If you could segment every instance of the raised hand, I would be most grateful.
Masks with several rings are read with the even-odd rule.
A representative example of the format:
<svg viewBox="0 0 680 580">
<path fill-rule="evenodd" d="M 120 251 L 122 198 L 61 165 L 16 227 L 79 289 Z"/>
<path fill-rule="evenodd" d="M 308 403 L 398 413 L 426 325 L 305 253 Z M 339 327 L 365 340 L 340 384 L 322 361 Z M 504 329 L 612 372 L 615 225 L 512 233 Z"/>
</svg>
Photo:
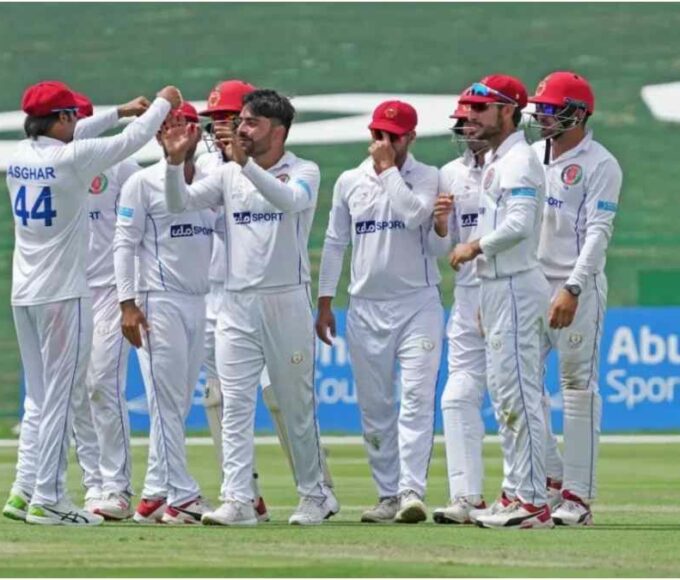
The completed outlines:
<svg viewBox="0 0 680 580">
<path fill-rule="evenodd" d="M 383 131 L 381 138 L 372 142 L 368 150 L 373 159 L 376 170 L 378 174 L 396 165 L 396 153 L 390 140 L 389 134 Z"/>
<path fill-rule="evenodd" d="M 161 141 L 166 153 L 168 163 L 172 165 L 178 165 L 184 162 L 187 153 L 196 143 L 196 134 L 198 130 L 197 125 L 190 123 L 189 124 L 177 123 L 170 120 L 164 123 L 161 133 Z"/>
<path fill-rule="evenodd" d="M 182 97 L 181 93 L 177 87 L 171 86 L 166 86 L 157 93 L 158 97 L 166 99 L 171 104 L 172 110 L 180 107 L 182 103 Z"/>
<path fill-rule="evenodd" d="M 449 216 L 453 209 L 453 196 L 445 193 L 440 193 L 435 202 L 433 214 L 435 231 L 440 237 L 444 237 L 448 235 L 448 224 Z"/>
<path fill-rule="evenodd" d="M 126 103 L 121 105 L 117 109 L 119 119 L 120 118 L 136 116 L 142 115 L 150 106 L 150 102 L 145 96 L 140 96 Z"/>
<path fill-rule="evenodd" d="M 216 140 L 221 143 L 228 158 L 242 166 L 246 164 L 248 157 L 239 140 L 236 128 L 231 121 L 225 121 L 214 124 L 214 132 Z"/>
</svg>

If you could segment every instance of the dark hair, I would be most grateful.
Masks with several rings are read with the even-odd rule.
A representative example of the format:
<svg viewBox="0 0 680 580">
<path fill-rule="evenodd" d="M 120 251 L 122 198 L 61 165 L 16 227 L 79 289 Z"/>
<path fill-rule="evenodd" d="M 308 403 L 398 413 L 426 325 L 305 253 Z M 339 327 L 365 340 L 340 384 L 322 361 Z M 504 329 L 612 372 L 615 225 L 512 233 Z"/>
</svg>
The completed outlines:
<svg viewBox="0 0 680 580">
<path fill-rule="evenodd" d="M 273 90 L 267 89 L 258 89 L 246 95 L 243 99 L 243 107 L 248 106 L 254 115 L 276 120 L 285 127 L 287 135 L 295 115 L 295 110 L 288 98 Z"/>
<path fill-rule="evenodd" d="M 59 119 L 59 111 L 46 116 L 27 116 L 24 122 L 24 131 L 27 137 L 35 140 L 40 136 L 47 134 L 52 127 Z"/>
<path fill-rule="evenodd" d="M 515 107 L 513 113 L 512 122 L 513 120 L 514 127 L 518 127 L 522 119 L 522 111 L 519 107 Z"/>
</svg>

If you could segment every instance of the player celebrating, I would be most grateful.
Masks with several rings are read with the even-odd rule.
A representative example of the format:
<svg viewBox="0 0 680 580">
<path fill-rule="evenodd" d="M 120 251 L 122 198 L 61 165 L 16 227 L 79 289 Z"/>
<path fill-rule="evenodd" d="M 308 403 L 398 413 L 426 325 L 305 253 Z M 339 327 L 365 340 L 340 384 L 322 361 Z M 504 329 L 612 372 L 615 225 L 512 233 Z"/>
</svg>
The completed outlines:
<svg viewBox="0 0 680 580">
<path fill-rule="evenodd" d="M 288 99 L 271 90 L 257 90 L 244 97 L 240 123 L 236 136 L 229 128 L 216 127 L 216 136 L 231 148 L 232 163 L 225 164 L 207 178 L 189 187 L 181 179 L 184 156 L 193 139 L 191 129 L 175 128 L 165 133 L 164 142 L 168 155 L 166 175 L 166 195 L 171 212 L 224 205 L 226 217 L 226 290 L 216 332 L 217 364 L 224 402 L 223 430 L 224 470 L 220 508 L 203 516 L 204 524 L 253 525 L 257 523 L 251 486 L 254 442 L 253 423 L 258 382 L 265 363 L 269 370 L 291 445 L 300 504 L 289 520 L 290 524 L 318 524 L 338 511 L 339 507 L 331 491 L 323 483 L 318 426 L 315 413 L 313 320 L 309 296 L 310 279 L 307 246 L 319 185 L 319 169 L 314 163 L 300 159 L 283 149 L 295 112 Z"/>
<path fill-rule="evenodd" d="M 481 321 L 485 337 L 488 385 L 498 420 L 504 453 L 504 494 L 490 509 L 468 514 L 482 527 L 505 527 L 534 528 L 554 526 L 546 500 L 545 439 L 546 428 L 542 405 L 543 396 L 540 346 L 545 326 L 549 291 L 548 284 L 538 264 L 537 251 L 545 189 L 545 177 L 539 160 L 517 127 L 527 100 L 526 90 L 519 80 L 505 75 L 491 75 L 476 83 L 458 102 L 470 105 L 469 122 L 473 130 L 471 137 L 488 141 L 490 148 L 483 171 L 477 232 L 479 238 L 455 246 L 452 262 L 454 268 L 477 257 L 477 275 L 481 279 L 480 296 Z"/>
<path fill-rule="evenodd" d="M 73 418 L 71 409 L 73 393 L 84 388 L 92 335 L 92 313 L 86 276 L 88 224 L 87 202 L 89 183 L 102 171 L 128 157 L 144 145 L 158 129 L 170 109 L 179 106 L 182 97 L 175 87 L 164 87 L 147 112 L 116 136 L 102 139 L 73 140 L 76 123 L 77 102 L 72 91 L 62 82 L 46 81 L 30 87 L 23 93 L 22 108 L 26 114 L 25 131 L 28 138 L 20 143 L 9 164 L 7 182 L 15 220 L 16 241 L 13 264 L 12 303 L 16 329 L 25 375 L 26 390 L 25 409 L 20 438 L 16 479 L 8 503 L 17 518 L 38 524 L 96 525 L 104 518 L 75 507 L 66 494 L 66 472 L 68 447 Z"/>
<path fill-rule="evenodd" d="M 622 173 L 616 158 L 594 139 L 585 126 L 595 107 L 594 93 L 586 79 L 572 72 L 554 72 L 541 81 L 529 101 L 536 104 L 535 116 L 544 140 L 533 146 L 544 163 L 548 188 L 538 253 L 541 266 L 550 283 L 552 300 L 549 312 L 549 342 L 545 354 L 553 347 L 558 351 L 564 414 L 564 477 L 561 502 L 552 513 L 555 523 L 562 525 L 588 525 L 592 523 L 590 503 L 596 494 L 596 467 L 601 415 L 601 399 L 598 386 L 599 352 L 607 294 L 607 281 L 604 271 L 607 247 L 612 235 L 622 180 Z"/>
<path fill-rule="evenodd" d="M 370 125 L 373 141 L 369 149 L 370 155 L 359 167 L 343 173 L 336 182 L 321 263 L 316 334 L 328 345 L 335 334 L 335 321 L 331 306 L 341 272 L 345 248 L 352 242 L 352 261 L 347 335 L 368 456 L 379 497 L 379 504 L 363 513 L 360 521 L 418 523 L 428 517 L 423 501 L 433 438 L 435 390 L 443 337 L 443 310 L 437 285 L 441 281 L 435 258 L 449 251 L 448 216 L 452 207 L 450 196 L 437 197 L 438 174 L 436 168 L 418 162 L 408 151 L 415 139 L 417 115 L 412 105 L 399 101 L 386 101 L 376 108 Z M 394 367 L 397 360 L 401 368 L 401 409 L 397 411 L 394 394 Z"/>
<path fill-rule="evenodd" d="M 486 385 L 485 346 L 478 319 L 479 309 L 479 283 L 472 261 L 462 265 L 456 275 L 453 308 L 447 327 L 449 345 L 448 354 L 448 378 L 441 400 L 449 482 L 450 502 L 447 507 L 436 509 L 433 513 L 434 522 L 444 524 L 458 524 L 471 523 L 469 513 L 474 509 L 484 509 L 482 447 L 484 428 L 481 411 Z M 464 147 L 463 154 L 440 169 L 439 191 L 453 195 L 455 208 L 450 218 L 449 229 L 452 241 L 466 243 L 472 239 L 477 225 L 482 171 L 485 153 L 489 146 L 487 142 L 470 136 L 475 130 L 468 120 L 470 106 L 459 103 L 452 116 L 456 120 L 453 130 L 455 139 Z"/>
<path fill-rule="evenodd" d="M 177 216 L 167 210 L 164 193 L 165 160 L 134 174 L 123 187 L 114 242 L 114 259 L 117 289 L 122 313 L 123 334 L 138 351 L 151 417 L 149 466 L 141 501 L 133 518 L 140 523 L 162 522 L 176 524 L 197 523 L 209 508 L 201 496 L 198 485 L 188 472 L 185 445 L 185 421 L 203 360 L 205 319 L 205 295 L 208 290 L 208 272 L 216 213 L 210 210 L 190 211 Z M 171 113 L 165 122 L 194 128 L 191 146 L 186 153 L 184 179 L 191 182 L 194 174 L 193 157 L 200 138 L 197 111 L 189 104 L 184 102 L 177 113 Z M 135 255 L 139 256 L 139 283 L 135 286 Z"/>
</svg>

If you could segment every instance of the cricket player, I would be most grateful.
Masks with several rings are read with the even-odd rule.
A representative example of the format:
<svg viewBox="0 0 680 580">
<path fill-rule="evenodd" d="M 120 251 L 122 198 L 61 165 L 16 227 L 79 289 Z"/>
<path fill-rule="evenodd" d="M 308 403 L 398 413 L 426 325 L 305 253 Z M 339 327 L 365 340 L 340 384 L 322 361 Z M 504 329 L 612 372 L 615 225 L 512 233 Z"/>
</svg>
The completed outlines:
<svg viewBox="0 0 680 580">
<path fill-rule="evenodd" d="M 22 108 L 27 115 L 25 123 L 26 139 L 20 143 L 9 164 L 7 182 L 15 223 L 15 247 L 13 263 L 12 304 L 27 393 L 20 437 L 16 478 L 4 512 L 30 523 L 56 525 L 97 525 L 104 518 L 76 507 L 66 495 L 67 455 L 73 420 L 72 396 L 84 388 L 92 338 L 92 309 L 86 274 L 88 239 L 88 189 L 94 177 L 137 151 L 155 134 L 168 112 L 181 103 L 181 95 L 175 87 L 164 87 L 146 113 L 130 124 L 121 134 L 109 138 L 75 140 L 77 101 L 67 85 L 55 81 L 45 81 L 29 87 L 23 95 Z"/>
<path fill-rule="evenodd" d="M 487 153 L 481 179 L 482 186 L 476 239 L 456 245 L 451 263 L 455 268 L 476 258 L 477 275 L 480 279 L 480 313 L 486 348 L 487 383 L 499 423 L 504 455 L 503 496 L 489 509 L 471 511 L 469 515 L 479 526 L 497 528 L 549 528 L 554 526 L 547 503 L 545 456 L 546 427 L 543 406 L 541 343 L 545 331 L 549 287 L 537 261 L 537 250 L 545 193 L 545 178 L 540 161 L 517 127 L 527 100 L 526 89 L 518 79 L 504 75 L 492 75 L 475 84 L 458 102 L 470 106 L 469 122 L 473 129 L 472 137 L 488 141 L 490 149 Z"/>
<path fill-rule="evenodd" d="M 455 277 L 454 304 L 447 326 L 448 346 L 448 377 L 441 400 L 449 485 L 450 501 L 448 505 L 433 511 L 434 522 L 442 524 L 463 524 L 472 523 L 469 515 L 472 510 L 486 508 L 483 496 L 483 461 L 482 456 L 484 425 L 481 412 L 487 382 L 486 375 L 485 345 L 479 322 L 479 283 L 473 261 L 461 265 Z M 440 169 L 439 192 L 453 195 L 455 209 L 448 221 L 452 243 L 465 243 L 474 239 L 478 220 L 481 180 L 485 154 L 489 147 L 488 141 L 471 137 L 475 130 L 468 120 L 470 105 L 459 104 L 451 117 L 455 119 L 454 138 L 463 148 L 463 154 Z"/>
<path fill-rule="evenodd" d="M 544 358 L 552 348 L 558 352 L 564 417 L 564 467 L 561 502 L 553 511 L 553 519 L 557 525 L 589 525 L 593 522 L 590 504 L 596 495 L 596 468 L 601 416 L 601 398 L 599 392 L 600 343 L 607 296 L 607 281 L 604 271 L 607 248 L 612 235 L 622 182 L 620 165 L 610 152 L 595 140 L 586 125 L 595 108 L 595 99 L 591 86 L 585 78 L 573 72 L 561 71 L 550 74 L 541 81 L 530 101 L 536 104 L 535 118 L 539 125 L 543 140 L 533 145 L 539 158 L 543 160 L 547 185 L 547 196 L 543 210 L 543 223 L 538 250 L 538 259 L 550 284 L 551 302 L 548 316 L 549 328 Z M 549 461 L 559 462 L 555 445 L 550 445 Z"/>
<path fill-rule="evenodd" d="M 87 277 L 92 294 L 94 331 L 91 355 L 86 381 L 87 391 L 74 402 L 74 434 L 77 458 L 85 473 L 85 478 L 98 476 L 101 489 L 100 497 L 88 497 L 93 488 L 88 486 L 85 498 L 87 510 L 111 520 L 124 520 L 132 515 L 131 498 L 132 494 L 129 421 L 125 391 L 129 345 L 120 332 L 120 312 L 115 284 L 113 257 L 113 242 L 118 204 L 122 186 L 129 177 L 142 168 L 132 159 L 127 159 L 96 176 L 90 185 L 89 208 L 90 230 Z M 141 114 L 150 106 L 146 98 L 140 97 L 114 111 L 95 115 L 91 101 L 86 95 L 76 93 L 79 120 L 75 138 L 94 137 L 116 126 L 120 117 Z"/>
<path fill-rule="evenodd" d="M 258 383 L 265 363 L 269 371 L 291 445 L 300 504 L 288 523 L 299 525 L 318 524 L 340 510 L 332 491 L 324 485 L 314 389 L 314 346 L 313 323 L 309 292 L 310 279 L 307 246 L 319 185 L 319 171 L 317 165 L 285 151 L 285 143 L 294 115 L 294 110 L 288 99 L 271 90 L 257 90 L 244 97 L 240 124 L 235 135 L 229 127 L 216 127 L 215 136 L 229 147 L 232 162 L 226 163 L 208 177 L 188 187 L 181 179 L 185 154 L 193 139 L 191 128 L 173 128 L 165 133 L 164 144 L 168 154 L 166 174 L 166 194 L 169 210 L 177 212 L 224 205 L 226 218 L 226 272 L 225 293 L 216 331 L 216 357 L 223 398 L 223 426 L 224 474 L 221 492 L 222 505 L 216 510 L 203 516 L 204 524 L 253 525 L 257 523 L 252 486 L 254 435 L 254 415 Z"/>
<path fill-rule="evenodd" d="M 438 170 L 419 162 L 408 152 L 416 137 L 417 112 L 409 103 L 391 100 L 381 103 L 375 110 L 369 127 L 373 140 L 369 148 L 370 156 L 357 168 L 344 172 L 336 182 L 321 262 L 316 330 L 320 339 L 330 345 L 335 334 L 335 321 L 331 305 L 341 273 L 344 254 L 348 243 L 352 244 L 350 300 L 347 322 L 347 336 L 362 422 L 364 440 L 379 498 L 377 506 L 362 513 L 361 522 L 384 522 L 417 523 L 427 518 L 424 496 L 433 440 L 435 391 L 443 338 L 444 316 L 438 286 L 440 279 L 436 258 L 446 254 L 450 247 L 448 219 L 453 204 L 450 195 L 438 197 Z M 397 410 L 395 392 L 395 365 L 400 365 L 401 404 Z"/>
<path fill-rule="evenodd" d="M 122 315 L 122 331 L 129 342 L 137 348 L 151 418 L 149 464 L 141 500 L 133 518 L 140 523 L 190 524 L 199 522 L 209 506 L 201 496 L 199 487 L 188 471 L 185 444 L 185 422 L 204 356 L 205 298 L 209 288 L 208 275 L 216 213 L 208 209 L 174 214 L 169 212 L 165 200 L 165 160 L 161 161 L 131 176 L 123 186 L 114 241 L 114 261 L 117 291 Z M 200 136 L 197 111 L 187 102 L 168 116 L 167 123 L 194 127 L 191 145 L 186 152 L 183 179 L 192 182 L 194 175 L 193 159 Z M 135 255 L 139 257 L 138 283 L 135 284 Z"/>
</svg>

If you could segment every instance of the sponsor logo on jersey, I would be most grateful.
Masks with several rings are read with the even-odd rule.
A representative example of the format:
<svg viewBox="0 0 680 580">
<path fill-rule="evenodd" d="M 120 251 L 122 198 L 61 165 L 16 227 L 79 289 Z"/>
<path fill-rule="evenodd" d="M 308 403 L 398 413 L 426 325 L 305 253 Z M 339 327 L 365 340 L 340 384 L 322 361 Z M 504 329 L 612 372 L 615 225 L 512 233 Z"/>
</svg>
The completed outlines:
<svg viewBox="0 0 680 580">
<path fill-rule="evenodd" d="M 245 225 L 253 223 L 258 223 L 281 222 L 283 217 L 283 212 L 263 212 L 259 213 L 246 211 L 244 212 L 234 212 L 233 214 L 234 222 L 238 225 Z"/>
<path fill-rule="evenodd" d="M 521 187 L 519 188 L 511 188 L 510 195 L 514 197 L 536 197 L 536 189 L 529 187 Z"/>
<path fill-rule="evenodd" d="M 203 235 L 207 236 L 212 235 L 214 230 L 211 228 L 203 226 L 188 224 L 178 224 L 170 226 L 170 234 L 171 238 L 193 237 L 194 236 Z"/>
<path fill-rule="evenodd" d="M 108 179 L 103 173 L 92 180 L 89 190 L 89 193 L 94 194 L 100 194 L 104 192 L 108 187 Z"/>
<path fill-rule="evenodd" d="M 398 220 L 382 221 L 369 220 L 365 221 L 356 222 L 355 227 L 355 233 L 358 235 L 374 233 L 379 231 L 401 229 L 406 229 L 405 222 Z"/>
<path fill-rule="evenodd" d="M 90 219 L 94 221 L 98 221 L 101 217 L 102 212 L 99 210 L 93 210 L 95 211 L 90 211 L 89 214 Z"/>
<path fill-rule="evenodd" d="M 470 213 L 466 214 L 461 214 L 461 227 L 466 228 L 471 227 L 475 227 L 478 222 L 478 213 Z"/>
<path fill-rule="evenodd" d="M 121 217 L 128 218 L 132 218 L 134 214 L 134 209 L 130 207 L 122 206 L 121 205 L 118 209 L 118 215 Z"/>
<path fill-rule="evenodd" d="M 605 211 L 613 212 L 617 212 L 618 207 L 617 203 L 608 201 L 604 201 L 600 200 L 597 204 L 597 209 Z"/>
<path fill-rule="evenodd" d="M 18 179 L 27 180 L 37 180 L 56 179 L 54 167 L 31 167 L 9 166 L 8 171 L 8 176 Z"/>
<path fill-rule="evenodd" d="M 561 208 L 564 202 L 565 201 L 556 198 L 552 196 L 550 196 L 546 198 L 546 203 L 548 206 L 557 208 Z"/>
<path fill-rule="evenodd" d="M 561 174 L 561 179 L 564 184 L 569 185 L 573 185 L 577 184 L 581 181 L 583 174 L 583 170 L 581 166 L 577 164 L 570 164 L 564 168 Z"/>
<path fill-rule="evenodd" d="M 493 182 L 495 174 L 495 171 L 493 167 L 488 169 L 484 178 L 483 185 L 484 189 L 489 189 L 491 186 Z"/>
</svg>

